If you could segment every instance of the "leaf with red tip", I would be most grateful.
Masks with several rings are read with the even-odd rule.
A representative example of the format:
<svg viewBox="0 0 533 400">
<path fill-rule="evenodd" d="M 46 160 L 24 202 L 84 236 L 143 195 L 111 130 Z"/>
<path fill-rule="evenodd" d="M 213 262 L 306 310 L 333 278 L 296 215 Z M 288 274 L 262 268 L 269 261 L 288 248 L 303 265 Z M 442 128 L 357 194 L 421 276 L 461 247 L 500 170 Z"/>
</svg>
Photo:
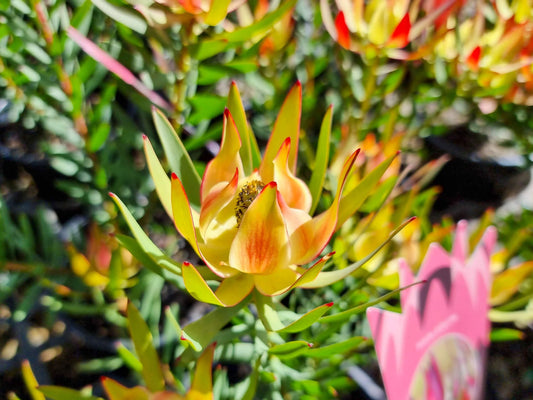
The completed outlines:
<svg viewBox="0 0 533 400">
<path fill-rule="evenodd" d="M 481 47 L 477 46 L 470 54 L 466 59 L 466 63 L 469 68 L 474 71 L 478 71 L 479 69 L 479 63 L 481 56 Z"/>
<path fill-rule="evenodd" d="M 347 25 L 345 19 L 344 14 L 341 10 L 335 18 L 335 26 L 337 34 L 337 41 L 340 45 L 346 49 L 350 49 L 350 32 Z"/>
<path fill-rule="evenodd" d="M 410 17 L 408 11 L 396 27 L 390 37 L 389 41 L 387 45 L 390 47 L 401 48 L 405 47 L 409 42 L 409 37 L 411 26 Z"/>
</svg>

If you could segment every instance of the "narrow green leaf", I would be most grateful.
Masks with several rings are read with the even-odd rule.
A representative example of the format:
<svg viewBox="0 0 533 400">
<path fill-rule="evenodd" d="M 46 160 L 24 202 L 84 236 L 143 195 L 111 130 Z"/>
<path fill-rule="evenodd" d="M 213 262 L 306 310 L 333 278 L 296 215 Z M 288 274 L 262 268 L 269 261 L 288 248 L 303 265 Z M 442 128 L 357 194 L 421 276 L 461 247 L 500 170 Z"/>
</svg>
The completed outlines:
<svg viewBox="0 0 533 400">
<path fill-rule="evenodd" d="M 251 140 L 250 136 L 251 132 L 248 127 L 248 123 L 245 112 L 240 93 L 235 82 L 232 82 L 227 101 L 227 107 L 233 118 L 241 139 L 241 145 L 240 154 L 243 164 L 244 174 L 248 177 L 253 171 L 253 162 Z"/>
<path fill-rule="evenodd" d="M 366 311 L 366 309 L 389 299 L 402 291 L 411 287 L 426 282 L 424 281 L 419 281 L 407 286 L 403 287 L 393 290 L 386 294 L 374 300 L 341 312 L 321 318 L 320 322 L 324 323 L 328 323 L 345 321 L 353 315 L 362 313 Z"/>
<path fill-rule="evenodd" d="M 129 331 L 138 357 L 142 365 L 142 373 L 146 386 L 152 392 L 157 392 L 163 390 L 165 386 L 164 382 L 164 378 L 157 353 L 153 345 L 153 339 L 148 327 L 136 307 L 130 302 L 127 309 L 127 316 L 129 323 Z"/>
<path fill-rule="evenodd" d="M 355 212 L 359 209 L 365 200 L 377 185 L 380 179 L 396 157 L 398 155 L 394 155 L 385 160 L 361 180 L 359 184 L 348 193 L 341 198 L 339 209 L 339 214 L 337 222 L 337 229 Z"/>
<path fill-rule="evenodd" d="M 376 190 L 369 196 L 359 210 L 362 212 L 369 213 L 377 211 L 386 200 L 394 188 L 398 179 L 398 176 L 391 176 L 378 186 Z"/>
<path fill-rule="evenodd" d="M 248 386 L 246 391 L 241 399 L 242 400 L 252 400 L 255 398 L 260 371 L 261 362 L 261 358 L 258 358 L 255 363 L 252 372 L 248 378 Z"/>
<path fill-rule="evenodd" d="M 364 337 L 354 337 L 344 341 L 323 347 L 311 348 L 303 355 L 316 358 L 328 358 L 332 356 L 332 355 L 343 354 L 358 348 L 363 342 L 368 340 Z"/>
<path fill-rule="evenodd" d="M 126 248 L 142 265 L 158 275 L 163 277 L 166 281 L 172 283 L 181 289 L 185 289 L 182 278 L 174 273 L 164 269 L 150 257 L 134 238 L 117 233 L 116 237 L 119 244 Z"/>
<path fill-rule="evenodd" d="M 248 302 L 247 301 L 243 301 L 234 307 L 225 307 L 217 308 L 208 314 L 184 327 L 182 331 L 182 336 L 183 340 L 187 340 L 195 351 L 202 351 L 207 345 L 211 343 L 215 336 Z"/>
<path fill-rule="evenodd" d="M 310 345 L 308 342 L 301 340 L 292 341 L 281 344 L 275 345 L 268 350 L 269 353 L 278 357 L 283 358 L 291 358 L 299 356 L 308 351 Z"/>
<path fill-rule="evenodd" d="M 266 34 L 274 25 L 278 21 L 295 6 L 297 0 L 289 0 L 284 2 L 275 10 L 267 14 L 259 21 L 251 25 L 230 32 L 226 32 L 215 38 L 217 39 L 224 39 L 231 43 L 244 42 L 254 37 Z"/>
<path fill-rule="evenodd" d="M 121 343 L 119 343 L 115 346 L 117 351 L 117 352 L 120 357 L 128 367 L 134 370 L 134 371 L 141 372 L 143 367 L 140 361 L 135 354 L 134 354 Z"/>
<path fill-rule="evenodd" d="M 200 191 L 201 179 L 196 170 L 193 163 L 182 142 L 168 120 L 159 109 L 153 107 L 152 114 L 156 129 L 164 149 L 167 159 L 172 171 L 178 176 L 184 187 L 190 203 L 194 206 L 200 208 Z"/>
<path fill-rule="evenodd" d="M 116 21 L 125 25 L 134 31 L 140 34 L 145 34 L 147 27 L 147 22 L 143 19 L 139 13 L 135 12 L 128 8 L 117 6 L 105 0 L 92 0 L 93 4 L 97 7 L 104 13 Z"/>
<path fill-rule="evenodd" d="M 143 134 L 144 150 L 145 156 L 150 174 L 153 180 L 157 194 L 163 207 L 170 218 L 173 219 L 171 200 L 171 185 L 169 176 L 165 172 L 159 161 L 147 136 Z"/>
<path fill-rule="evenodd" d="M 63 387 L 48 385 L 43 386 L 39 386 L 38 389 L 40 391 L 48 398 L 55 400 L 103 400 L 102 398 L 90 395 L 86 395 L 76 390 Z"/>
<path fill-rule="evenodd" d="M 198 61 L 202 61 L 213 56 L 222 52 L 228 47 L 229 42 L 225 39 L 210 39 L 206 40 L 202 40 L 196 47 L 192 49 L 193 54 Z"/>
<path fill-rule="evenodd" d="M 313 214 L 320 199 L 324 182 L 329 159 L 329 154 L 331 135 L 332 118 L 333 112 L 332 106 L 330 106 L 325 115 L 322 122 L 318 141 L 315 162 L 309 185 L 313 201 L 311 206 L 310 215 Z"/>
<path fill-rule="evenodd" d="M 492 330 L 490 334 L 490 341 L 493 342 L 514 341 L 515 340 L 523 340 L 525 336 L 524 332 L 517 329 L 507 328 L 498 328 Z"/>
<path fill-rule="evenodd" d="M 226 102 L 226 98 L 212 94 L 204 94 L 202 93 L 188 99 L 194 110 L 188 118 L 188 122 L 193 125 L 199 124 L 201 121 L 210 120 L 221 115 L 224 110 Z"/>
<path fill-rule="evenodd" d="M 254 294 L 255 298 L 255 302 L 257 309 L 258 315 L 266 330 L 269 331 L 275 331 L 283 329 L 284 327 L 274 306 L 273 302 L 272 297 L 263 295 L 255 290 Z"/>
<path fill-rule="evenodd" d="M 171 258 L 166 255 L 153 243 L 140 226 L 124 204 L 116 195 L 111 193 L 111 196 L 119 208 L 135 238 L 143 251 L 145 253 L 158 265 L 172 273 L 177 275 L 181 275 L 181 268 Z"/>
<path fill-rule="evenodd" d="M 334 303 L 327 303 L 312 310 L 303 315 L 298 319 L 285 327 L 276 332 L 283 333 L 296 333 L 308 328 L 313 324 L 329 310 Z"/>
</svg>

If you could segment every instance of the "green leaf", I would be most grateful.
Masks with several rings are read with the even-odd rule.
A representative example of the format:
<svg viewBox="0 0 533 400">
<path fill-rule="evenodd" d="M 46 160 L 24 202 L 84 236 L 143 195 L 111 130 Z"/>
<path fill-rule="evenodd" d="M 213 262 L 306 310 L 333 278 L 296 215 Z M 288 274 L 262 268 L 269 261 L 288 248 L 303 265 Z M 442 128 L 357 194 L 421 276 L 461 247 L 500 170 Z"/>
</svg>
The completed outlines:
<svg viewBox="0 0 533 400">
<path fill-rule="evenodd" d="M 92 0 L 93 4 L 97 7 L 104 13 L 116 21 L 123 24 L 139 34 L 145 34 L 147 29 L 147 25 L 146 21 L 142 18 L 140 14 L 128 8 L 117 6 L 107 1 L 103 0 Z"/>
<path fill-rule="evenodd" d="M 321 318 L 320 322 L 324 323 L 328 323 L 344 321 L 348 319 L 353 315 L 359 314 L 366 311 L 366 309 L 387 300 L 392 297 L 396 295 L 402 291 L 411 287 L 426 282 L 424 281 L 419 281 L 407 286 L 393 290 L 386 294 L 374 300 L 341 312 Z"/>
<path fill-rule="evenodd" d="M 183 340 L 186 340 L 191 346 L 194 351 L 199 352 L 206 348 L 206 346 L 210 344 L 220 330 L 243 308 L 247 301 L 242 301 L 234 307 L 227 307 L 217 308 L 199 319 L 189 324 L 183 328 L 182 333 Z"/>
<path fill-rule="evenodd" d="M 259 21 L 251 25 L 230 32 L 226 32 L 217 36 L 216 39 L 222 40 L 226 40 L 231 43 L 245 42 L 252 38 L 264 35 L 272 28 L 277 21 L 278 21 L 295 6 L 297 0 L 289 0 L 284 2 L 275 10 L 267 14 Z"/>
<path fill-rule="evenodd" d="M 164 378 L 157 353 L 153 345 L 153 339 L 148 327 L 136 307 L 130 302 L 127 308 L 127 316 L 129 323 L 129 331 L 138 357 L 142 365 L 142 375 L 148 389 L 152 392 L 157 392 L 165 389 Z"/>
<path fill-rule="evenodd" d="M 255 290 L 254 294 L 255 302 L 257 308 L 257 312 L 260 319 L 264 326 L 267 331 L 275 331 L 283 329 L 284 327 L 274 306 L 272 297 L 263 295 Z"/>
<path fill-rule="evenodd" d="M 523 340 L 525 336 L 524 332 L 517 329 L 507 328 L 496 328 L 491 331 L 490 336 L 490 341 L 493 342 L 514 341 L 515 340 Z"/>
<path fill-rule="evenodd" d="M 189 202 L 194 206 L 200 208 L 200 191 L 201 179 L 196 170 L 192 161 L 181 140 L 167 119 L 160 110 L 154 107 L 152 110 L 152 114 L 158 135 L 164 148 L 165 154 L 172 171 L 176 174 L 184 186 Z"/>
<path fill-rule="evenodd" d="M 313 199 L 311 208 L 309 214 L 313 214 L 320 199 L 324 182 L 329 159 L 329 155 L 331 135 L 332 116 L 333 112 L 332 106 L 330 106 L 325 115 L 322 122 L 318 141 L 315 162 L 309 185 L 309 188 Z"/>
<path fill-rule="evenodd" d="M 278 357 L 283 358 L 291 358 L 299 356 L 308 351 L 310 345 L 308 342 L 301 340 L 292 341 L 281 344 L 275 345 L 268 350 L 269 353 Z"/>
<path fill-rule="evenodd" d="M 190 124 L 195 125 L 204 120 L 210 120 L 222 114 L 224 110 L 226 102 L 225 98 L 211 94 L 198 94 L 193 97 L 188 99 L 193 108 L 193 111 L 189 117 L 188 120 Z"/>
<path fill-rule="evenodd" d="M 30 395 L 32 400 L 46 400 L 43 394 L 37 390 L 37 386 L 38 388 L 38 383 L 32 370 L 30 364 L 28 360 L 23 360 L 21 368 L 22 368 L 22 376 L 26 387 Z"/>
<path fill-rule="evenodd" d="M 383 175 L 392 162 L 397 156 L 397 155 L 392 156 L 385 160 L 361 180 L 357 186 L 341 198 L 339 209 L 339 214 L 337 222 L 337 229 L 356 211 L 359 209 L 365 200 L 376 186 Z"/>
<path fill-rule="evenodd" d="M 253 158 L 252 154 L 253 150 L 251 139 L 251 134 L 245 112 L 240 93 L 235 82 L 232 82 L 228 96 L 227 103 L 227 107 L 233 118 L 241 139 L 241 145 L 240 154 L 243 164 L 244 175 L 249 176 L 253 171 Z"/>
<path fill-rule="evenodd" d="M 39 386 L 38 389 L 40 391 L 48 398 L 55 400 L 103 400 L 102 398 L 90 395 L 86 395 L 76 390 L 71 389 L 62 387 L 49 385 Z"/>
<path fill-rule="evenodd" d="M 121 343 L 119 343 L 115 346 L 117 351 L 117 352 L 120 357 L 128 367 L 134 370 L 134 371 L 141 372 L 143 367 L 140 361 L 135 354 L 134 354 Z"/>
<path fill-rule="evenodd" d="M 328 358 L 333 355 L 342 354 L 353 350 L 358 348 L 363 342 L 368 340 L 364 337 L 354 337 L 344 341 L 332 344 L 327 346 L 314 348 L 311 348 L 303 355 L 316 358 Z"/>
<path fill-rule="evenodd" d="M 202 61 L 213 56 L 222 52 L 227 48 L 229 43 L 228 40 L 222 39 L 210 39 L 206 40 L 202 40 L 196 47 L 191 50 L 197 61 Z"/>
<path fill-rule="evenodd" d="M 388 178 L 378 186 L 374 193 L 371 194 L 360 208 L 359 211 L 369 213 L 377 211 L 386 200 L 394 188 L 398 179 L 398 176 L 392 176 Z"/>
<path fill-rule="evenodd" d="M 246 391 L 241 399 L 242 400 L 254 400 L 256 392 L 259 378 L 261 362 L 261 358 L 258 358 L 255 363 L 252 372 L 248 378 L 248 386 Z"/>
<path fill-rule="evenodd" d="M 329 311 L 333 303 L 327 303 L 312 310 L 303 315 L 295 321 L 283 328 L 277 331 L 279 333 L 296 333 L 308 328 L 313 324 L 328 311 Z"/>
<path fill-rule="evenodd" d="M 175 263 L 172 259 L 163 253 L 150 239 L 142 229 L 121 200 L 116 195 L 111 193 L 111 196 L 119 208 L 135 238 L 143 252 L 149 256 L 157 265 L 176 275 L 181 275 L 181 269 L 179 265 Z"/>
</svg>

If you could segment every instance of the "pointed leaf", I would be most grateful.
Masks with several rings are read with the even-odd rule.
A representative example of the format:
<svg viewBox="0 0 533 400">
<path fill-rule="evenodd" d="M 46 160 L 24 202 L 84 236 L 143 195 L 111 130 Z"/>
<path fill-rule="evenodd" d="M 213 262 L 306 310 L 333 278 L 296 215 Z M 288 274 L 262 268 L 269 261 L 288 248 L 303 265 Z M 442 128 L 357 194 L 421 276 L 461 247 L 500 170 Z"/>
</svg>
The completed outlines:
<svg viewBox="0 0 533 400">
<path fill-rule="evenodd" d="M 142 374 L 147 388 L 152 392 L 162 391 L 165 385 L 163 373 L 161 369 L 159 358 L 153 344 L 153 337 L 148 327 L 136 307 L 130 301 L 127 308 L 127 316 L 129 324 L 129 331 L 138 357 L 143 367 Z"/>
<path fill-rule="evenodd" d="M 313 215 L 321 196 L 328 164 L 331 138 L 331 130 L 333 110 L 332 106 L 330 106 L 325 115 L 322 122 L 317 146 L 317 150 L 315 158 L 315 162 L 309 185 L 309 188 L 313 199 L 311 208 L 309 214 Z"/>
<path fill-rule="evenodd" d="M 32 370 L 30 364 L 28 360 L 24 360 L 21 367 L 22 371 L 22 376 L 26 387 L 32 399 L 33 400 L 46 400 L 44 395 L 38 391 L 37 386 L 38 388 L 38 383 Z"/>
<path fill-rule="evenodd" d="M 296 333 L 308 328 L 327 312 L 328 312 L 333 305 L 333 303 L 327 303 L 312 310 L 303 315 L 295 321 L 281 329 L 276 332 L 283 333 Z"/>
<path fill-rule="evenodd" d="M 181 289 L 185 289 L 181 276 L 177 276 L 175 272 L 170 272 L 166 269 L 163 268 L 156 262 L 152 258 L 139 244 L 135 239 L 125 235 L 117 234 L 116 237 L 119 244 L 127 249 L 142 265 L 163 278 Z"/>
<path fill-rule="evenodd" d="M 254 149 L 252 146 L 251 137 L 251 131 L 248 127 L 248 123 L 239 91 L 235 82 L 232 82 L 227 101 L 227 107 L 233 118 L 241 139 L 240 155 L 243 163 L 243 171 L 245 176 L 249 176 L 253 171 L 253 158 L 252 153 Z"/>
<path fill-rule="evenodd" d="M 269 353 L 278 357 L 283 358 L 291 358 L 296 357 L 304 353 L 309 350 L 310 343 L 302 340 L 297 341 L 292 341 L 281 344 L 275 345 L 268 350 Z"/>
<path fill-rule="evenodd" d="M 327 346 L 314 348 L 310 348 L 304 355 L 308 357 L 321 358 L 328 358 L 334 355 L 342 354 L 347 352 L 352 351 L 360 347 L 361 343 L 363 343 L 368 340 L 364 337 L 357 336 L 359 337 L 354 337 L 341 342 L 332 344 Z"/>
<path fill-rule="evenodd" d="M 129 368 L 133 369 L 134 371 L 141 372 L 143 367 L 137 356 L 123 345 L 122 343 L 118 343 L 115 347 L 119 356 Z"/>
<path fill-rule="evenodd" d="M 206 315 L 184 327 L 182 331 L 182 340 L 186 341 L 190 344 L 194 351 L 201 351 L 212 342 L 216 335 L 244 306 L 248 302 L 244 301 L 233 307 L 225 307 L 217 308 Z"/>
<path fill-rule="evenodd" d="M 152 178 L 159 198 L 168 216 L 172 219 L 171 195 L 170 180 L 160 163 L 147 136 L 143 134 L 144 151 L 149 171 Z"/>
<path fill-rule="evenodd" d="M 344 195 L 341 199 L 339 214 L 337 222 L 336 230 L 338 230 L 350 216 L 358 210 L 366 199 L 377 185 L 385 172 L 397 155 L 394 155 L 385 160 L 361 180 L 358 185 L 349 192 Z"/>
<path fill-rule="evenodd" d="M 328 316 L 321 318 L 320 321 L 322 323 L 328 323 L 346 321 L 353 315 L 362 313 L 366 311 L 366 309 L 389 299 L 402 291 L 411 287 L 426 282 L 424 281 L 419 281 L 403 287 L 393 290 L 386 294 L 374 300 L 360 305 L 344 311 Z"/>
<path fill-rule="evenodd" d="M 48 385 L 43 386 L 39 386 L 38 389 L 48 398 L 54 400 L 103 400 L 102 398 L 94 396 L 84 394 L 76 390 L 68 388 L 56 386 Z"/>
<path fill-rule="evenodd" d="M 187 393 L 186 398 L 192 400 L 213 400 L 212 373 L 212 365 L 215 346 L 213 343 L 211 346 L 207 347 L 199 358 L 196 363 L 195 371 L 193 381 L 189 392 Z"/>
<path fill-rule="evenodd" d="M 196 208 L 200 208 L 200 191 L 201 179 L 190 157 L 181 140 L 167 119 L 160 110 L 153 108 L 152 113 L 156 129 L 164 149 L 165 154 L 172 171 L 177 175 L 183 184 L 190 203 Z"/>
<path fill-rule="evenodd" d="M 109 193 L 119 208 L 135 238 L 142 249 L 156 264 L 177 275 L 181 275 L 181 271 L 179 267 L 171 258 L 166 255 L 153 243 L 142 229 L 121 200 L 114 193 Z"/>
</svg>

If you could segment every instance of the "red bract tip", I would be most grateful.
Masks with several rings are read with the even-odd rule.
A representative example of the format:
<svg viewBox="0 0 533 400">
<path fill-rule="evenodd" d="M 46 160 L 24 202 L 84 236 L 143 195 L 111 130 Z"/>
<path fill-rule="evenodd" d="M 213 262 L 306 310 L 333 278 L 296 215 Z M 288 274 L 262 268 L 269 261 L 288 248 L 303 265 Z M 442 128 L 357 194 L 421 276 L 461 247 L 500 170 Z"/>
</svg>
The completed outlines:
<svg viewBox="0 0 533 400">
<path fill-rule="evenodd" d="M 330 302 L 325 305 L 328 307 L 332 307 L 334 304 L 334 302 Z"/>
<path fill-rule="evenodd" d="M 224 110 L 224 117 L 228 118 L 231 114 L 229 109 L 226 107 Z"/>
<path fill-rule="evenodd" d="M 148 138 L 146 134 L 142 134 L 142 139 L 144 140 L 148 140 Z"/>
<path fill-rule="evenodd" d="M 394 47 L 401 48 L 405 47 L 409 42 L 409 37 L 411 26 L 410 20 L 409 13 L 407 13 L 402 19 L 393 32 L 389 40 L 389 45 Z"/>
<path fill-rule="evenodd" d="M 313 344 L 311 343 L 307 343 L 307 344 L 309 348 L 313 348 Z"/>
<path fill-rule="evenodd" d="M 409 223 L 417 219 L 417 218 L 418 217 L 414 216 L 408 219 L 408 223 Z"/>
<path fill-rule="evenodd" d="M 481 56 L 481 47 L 477 46 L 466 59 L 466 63 L 471 70 L 476 71 L 479 69 L 479 63 Z"/>
<path fill-rule="evenodd" d="M 113 198 L 116 198 L 116 195 L 112 192 L 108 192 L 108 195 Z"/>
<path fill-rule="evenodd" d="M 350 45 L 350 32 L 345 20 L 344 14 L 341 10 L 336 17 L 334 22 L 337 33 L 337 41 L 343 48 L 349 49 Z"/>
<path fill-rule="evenodd" d="M 185 261 L 184 260 L 183 265 L 188 267 L 191 266 L 191 263 L 187 261 Z"/>
<path fill-rule="evenodd" d="M 172 172 L 171 174 L 171 178 L 172 180 L 176 180 L 178 179 L 178 175 L 177 177 L 176 173 Z"/>
<path fill-rule="evenodd" d="M 182 334 L 180 337 L 180 340 L 185 341 L 186 339 Z"/>
</svg>

